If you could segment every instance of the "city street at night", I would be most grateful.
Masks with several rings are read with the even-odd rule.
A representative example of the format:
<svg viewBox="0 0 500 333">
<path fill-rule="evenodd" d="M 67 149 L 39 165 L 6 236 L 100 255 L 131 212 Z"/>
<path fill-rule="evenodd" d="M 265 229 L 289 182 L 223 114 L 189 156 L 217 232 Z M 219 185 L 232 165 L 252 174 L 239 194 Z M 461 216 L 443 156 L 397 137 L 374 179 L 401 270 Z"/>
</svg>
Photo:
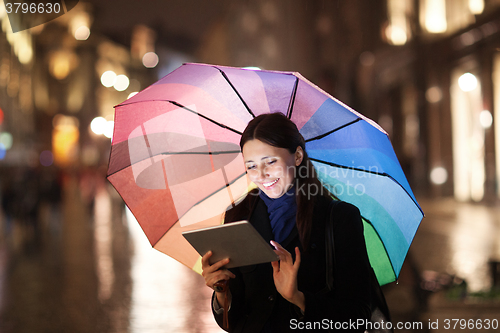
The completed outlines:
<svg viewBox="0 0 500 333">
<path fill-rule="evenodd" d="M 202 278 L 191 270 L 152 248 L 136 221 L 126 210 L 121 199 L 103 178 L 79 178 L 74 175 L 65 175 L 62 179 L 62 199 L 52 207 L 42 203 L 39 208 L 37 232 L 26 221 L 14 220 L 9 223 L 2 217 L 0 264 L 0 333 L 62 332 L 131 332 L 144 333 L 155 332 L 202 333 L 222 332 L 213 319 L 210 307 L 211 290 L 205 286 Z M 498 261 L 500 254 L 500 208 L 476 204 L 459 203 L 449 199 L 438 200 L 419 200 L 426 215 L 413 243 L 399 281 L 384 287 L 394 322 L 410 323 L 421 322 L 426 329 L 429 321 L 440 320 L 443 332 L 445 319 L 499 319 L 500 297 L 473 297 L 465 295 L 453 296 L 452 291 L 460 287 L 457 282 L 450 281 L 449 277 L 463 279 L 471 289 L 470 293 L 491 290 L 493 281 L 489 261 Z M 79 181 L 94 182 L 95 194 L 93 201 L 86 199 L 79 186 Z M 419 330 L 397 330 L 401 332 Z"/>
<path fill-rule="evenodd" d="M 221 333 L 226 322 L 230 332 L 281 333 L 314 326 L 314 331 L 339 331 L 348 320 L 366 318 L 357 331 L 368 333 L 496 332 L 500 327 L 500 0 L 147 0 L 18 0 L 0 0 L 0 333 Z M 256 239 L 245 246 L 249 233 L 222 238 L 211 236 L 242 226 L 256 229 Z M 231 267 L 215 259 L 222 252 L 236 265 Z M 224 279 L 231 280 L 225 292 L 213 293 Z M 206 233 L 198 245 L 189 236 Z M 379 284 L 389 307 L 387 313 Z M 302 327 L 291 327 L 295 318 Z"/>
</svg>

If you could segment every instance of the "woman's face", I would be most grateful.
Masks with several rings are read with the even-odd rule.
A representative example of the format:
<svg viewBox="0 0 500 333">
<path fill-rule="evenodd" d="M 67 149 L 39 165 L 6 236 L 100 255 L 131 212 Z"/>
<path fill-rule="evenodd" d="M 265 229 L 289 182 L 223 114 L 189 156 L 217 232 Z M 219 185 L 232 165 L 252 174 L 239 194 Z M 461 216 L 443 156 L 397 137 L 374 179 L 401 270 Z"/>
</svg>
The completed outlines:
<svg viewBox="0 0 500 333">
<path fill-rule="evenodd" d="M 295 168 L 302 162 L 303 156 L 303 151 L 301 147 L 297 147 L 295 154 L 291 154 L 287 149 L 275 147 L 255 139 L 247 141 L 244 145 L 242 150 L 247 172 L 251 181 L 253 181 L 269 198 L 279 198 L 288 191 L 291 187 L 295 178 Z"/>
</svg>

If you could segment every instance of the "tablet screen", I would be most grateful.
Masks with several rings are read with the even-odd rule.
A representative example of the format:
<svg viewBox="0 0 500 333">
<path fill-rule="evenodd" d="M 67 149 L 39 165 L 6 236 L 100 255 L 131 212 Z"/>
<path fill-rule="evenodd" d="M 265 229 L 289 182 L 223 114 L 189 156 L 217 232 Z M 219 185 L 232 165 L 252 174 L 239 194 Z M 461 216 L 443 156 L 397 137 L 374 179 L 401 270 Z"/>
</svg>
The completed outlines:
<svg viewBox="0 0 500 333">
<path fill-rule="evenodd" d="M 210 265 L 225 258 L 230 258 L 230 262 L 224 267 L 228 268 L 244 266 L 274 261 L 280 259 L 275 253 L 271 245 L 267 243 L 249 222 L 245 221 L 235 222 L 207 228 L 188 231 L 181 233 L 197 251 L 202 256 L 211 250 L 213 254 L 210 260 Z"/>
</svg>

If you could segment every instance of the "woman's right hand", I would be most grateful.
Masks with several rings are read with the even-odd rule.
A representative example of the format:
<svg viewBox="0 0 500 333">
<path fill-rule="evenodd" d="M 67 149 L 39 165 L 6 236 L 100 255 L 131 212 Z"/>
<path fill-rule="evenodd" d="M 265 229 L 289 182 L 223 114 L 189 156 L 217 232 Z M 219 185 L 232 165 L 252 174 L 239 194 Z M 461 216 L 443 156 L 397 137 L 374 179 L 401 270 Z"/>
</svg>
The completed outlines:
<svg viewBox="0 0 500 333">
<path fill-rule="evenodd" d="M 228 280 L 236 277 L 233 273 L 226 269 L 220 269 L 225 265 L 229 263 L 230 259 L 224 259 L 217 262 L 212 265 L 209 264 L 209 259 L 212 255 L 212 251 L 208 251 L 202 258 L 202 275 L 204 278 L 207 286 L 214 290 L 214 284 L 219 281 L 224 280 Z M 223 304 L 224 300 L 224 293 L 216 291 L 216 295 L 217 301 L 219 305 Z M 228 296 L 231 300 L 231 296 L 228 290 L 229 295 Z"/>
<path fill-rule="evenodd" d="M 226 269 L 220 269 L 225 265 L 229 263 L 230 259 L 224 259 L 217 262 L 210 266 L 209 259 L 213 253 L 210 251 L 203 256 L 201 261 L 202 265 L 202 276 L 204 277 L 206 285 L 214 290 L 214 284 L 219 281 L 224 280 L 228 280 L 236 277 L 233 273 Z"/>
</svg>

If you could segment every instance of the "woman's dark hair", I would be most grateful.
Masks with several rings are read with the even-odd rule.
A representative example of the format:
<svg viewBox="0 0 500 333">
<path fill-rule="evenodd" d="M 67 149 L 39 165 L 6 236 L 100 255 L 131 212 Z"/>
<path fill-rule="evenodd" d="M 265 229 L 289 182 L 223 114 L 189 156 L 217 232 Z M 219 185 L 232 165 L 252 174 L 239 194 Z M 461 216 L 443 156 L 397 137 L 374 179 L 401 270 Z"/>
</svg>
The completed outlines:
<svg viewBox="0 0 500 333">
<path fill-rule="evenodd" d="M 305 140 L 294 123 L 284 115 L 280 113 L 271 113 L 258 116 L 249 122 L 240 139 L 240 148 L 242 149 L 246 142 L 255 139 L 275 147 L 287 149 L 293 155 L 299 146 L 303 149 L 304 155 L 301 163 L 296 169 L 295 175 L 296 183 L 297 216 L 296 221 L 299 234 L 303 247 L 306 248 L 309 241 L 314 205 L 318 195 L 311 195 L 311 190 L 314 189 L 315 193 L 326 196 L 331 198 L 330 193 L 325 189 L 317 178 L 315 169 L 308 157 L 305 147 Z"/>
</svg>

